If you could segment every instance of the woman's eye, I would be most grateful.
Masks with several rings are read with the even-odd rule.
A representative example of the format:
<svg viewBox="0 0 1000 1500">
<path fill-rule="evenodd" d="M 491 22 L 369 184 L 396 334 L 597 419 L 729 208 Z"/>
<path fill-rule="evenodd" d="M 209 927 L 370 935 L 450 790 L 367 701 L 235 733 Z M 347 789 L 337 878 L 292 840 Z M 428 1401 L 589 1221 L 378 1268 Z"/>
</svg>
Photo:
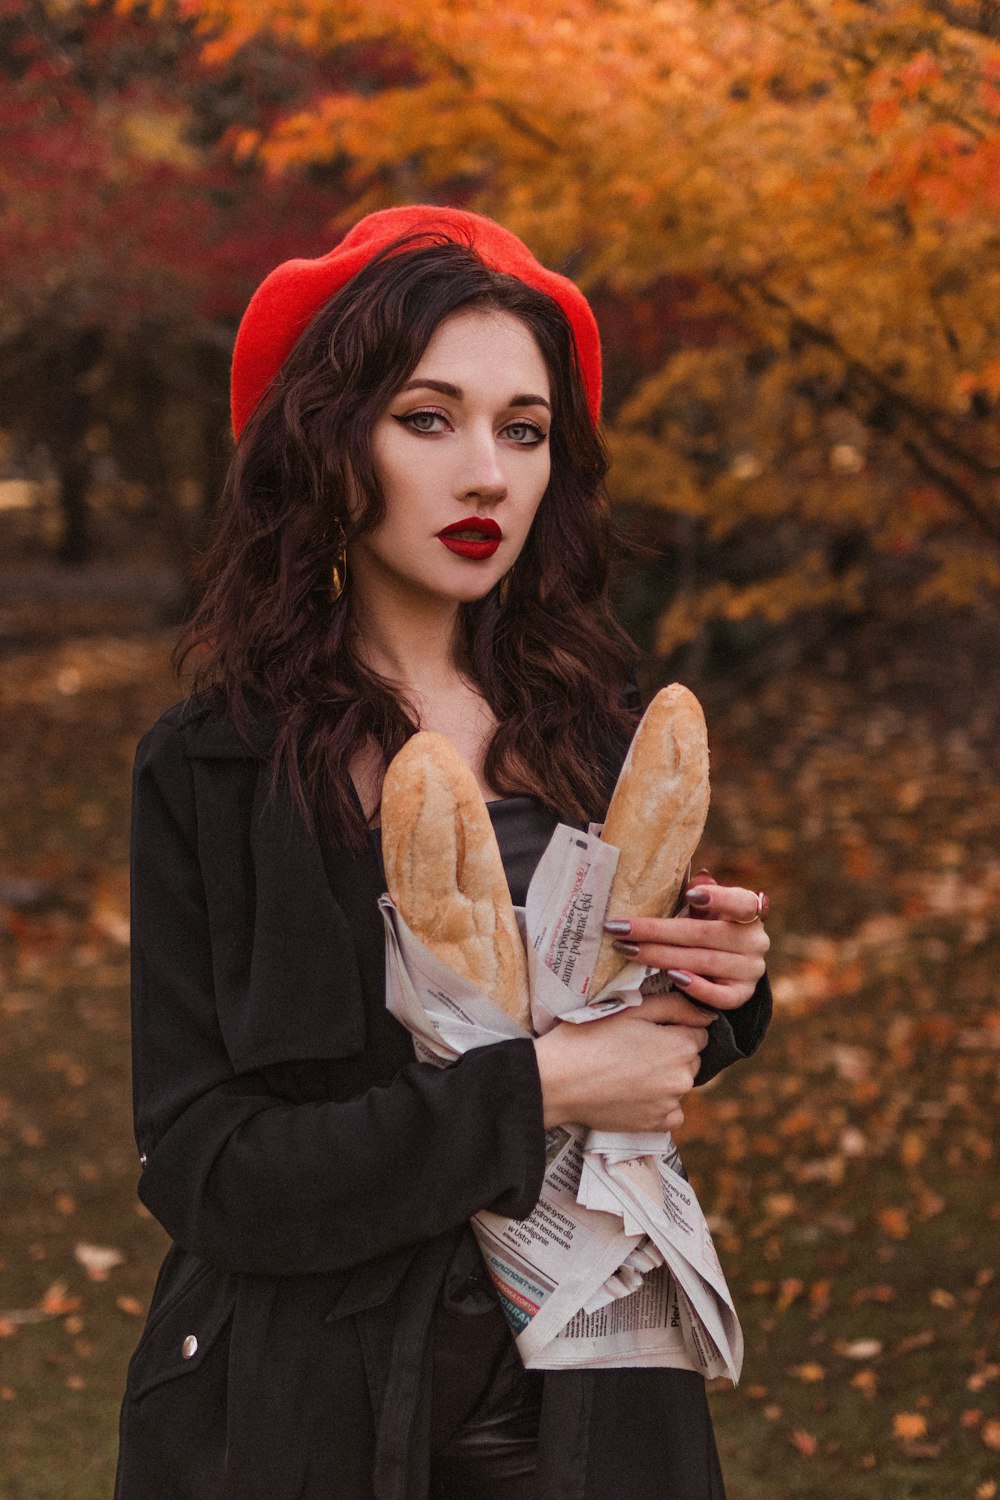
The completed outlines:
<svg viewBox="0 0 1000 1500">
<path fill-rule="evenodd" d="M 398 422 L 418 433 L 434 433 L 443 430 L 442 425 L 445 421 L 443 414 L 433 410 L 420 410 L 397 417 Z"/>
<path fill-rule="evenodd" d="M 505 430 L 508 435 L 516 444 L 526 446 L 536 446 L 545 441 L 547 435 L 544 430 L 532 422 L 518 421 L 507 425 Z"/>
</svg>

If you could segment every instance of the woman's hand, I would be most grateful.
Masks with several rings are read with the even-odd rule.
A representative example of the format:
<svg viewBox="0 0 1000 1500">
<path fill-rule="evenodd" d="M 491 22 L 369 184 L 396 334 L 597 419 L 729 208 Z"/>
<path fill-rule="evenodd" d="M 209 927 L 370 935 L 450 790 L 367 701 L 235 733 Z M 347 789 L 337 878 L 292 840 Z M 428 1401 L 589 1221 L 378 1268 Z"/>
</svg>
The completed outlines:
<svg viewBox="0 0 1000 1500">
<path fill-rule="evenodd" d="M 542 1085 L 545 1128 L 570 1123 L 597 1129 L 647 1131 L 675 1130 L 684 1120 L 681 1101 L 692 1087 L 707 1040 L 707 1025 L 715 1016 L 674 993 L 647 998 L 640 1006 L 609 1016 L 582 1023 L 563 1022 L 534 1042 Z"/>
<path fill-rule="evenodd" d="M 718 885 L 706 871 L 700 871 L 685 891 L 686 904 L 680 915 L 671 918 L 615 917 L 605 923 L 605 929 L 616 934 L 615 949 L 623 955 L 666 972 L 676 988 L 697 1001 L 720 1010 L 735 1010 L 749 1000 L 765 970 L 765 956 L 771 943 L 760 919 L 767 911 L 766 897 L 743 888 Z"/>
</svg>

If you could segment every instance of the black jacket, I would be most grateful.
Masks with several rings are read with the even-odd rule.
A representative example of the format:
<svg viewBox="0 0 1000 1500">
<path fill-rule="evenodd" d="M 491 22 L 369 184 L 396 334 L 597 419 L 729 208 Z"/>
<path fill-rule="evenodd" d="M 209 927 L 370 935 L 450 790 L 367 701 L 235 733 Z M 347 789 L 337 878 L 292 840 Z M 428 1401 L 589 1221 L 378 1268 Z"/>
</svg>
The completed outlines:
<svg viewBox="0 0 1000 1500">
<path fill-rule="evenodd" d="M 427 1332 L 442 1276 L 463 1225 L 480 1208 L 523 1218 L 536 1202 L 545 1168 L 540 1083 L 530 1040 L 513 1040 L 471 1052 L 445 1070 L 414 1062 L 409 1035 L 385 1010 L 379 869 L 372 851 L 354 856 L 311 833 L 286 790 L 272 794 L 265 742 L 248 745 L 221 712 L 204 705 L 174 708 L 144 737 L 136 757 L 133 800 L 133 1079 L 141 1197 L 174 1241 L 158 1278 L 146 1327 L 130 1365 L 123 1414 L 116 1500 L 419 1500 L 427 1419 Z M 663 1476 L 664 1371 L 556 1372 L 545 1377 L 539 1491 L 549 1500 L 604 1499 L 588 1476 L 587 1448 L 620 1402 L 644 1410 L 651 1476 Z M 744 1010 L 712 1025 L 699 1082 L 756 1047 L 768 1022 L 770 999 L 765 982 Z"/>
</svg>

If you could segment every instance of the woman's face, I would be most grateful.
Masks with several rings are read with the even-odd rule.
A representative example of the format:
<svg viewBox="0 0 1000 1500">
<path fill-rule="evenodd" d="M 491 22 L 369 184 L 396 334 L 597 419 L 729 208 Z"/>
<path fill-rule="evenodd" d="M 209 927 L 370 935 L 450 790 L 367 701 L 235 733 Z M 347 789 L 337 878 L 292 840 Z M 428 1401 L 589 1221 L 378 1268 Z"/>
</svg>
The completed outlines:
<svg viewBox="0 0 1000 1500">
<path fill-rule="evenodd" d="M 514 315 L 498 311 L 471 310 L 454 313 L 440 324 L 416 367 L 376 423 L 371 446 L 387 509 L 378 526 L 351 545 L 349 564 L 354 592 L 362 602 L 386 590 L 424 600 L 435 598 L 457 604 L 482 598 L 511 567 L 523 547 L 549 479 L 550 382 L 546 365 L 531 330 Z"/>
</svg>

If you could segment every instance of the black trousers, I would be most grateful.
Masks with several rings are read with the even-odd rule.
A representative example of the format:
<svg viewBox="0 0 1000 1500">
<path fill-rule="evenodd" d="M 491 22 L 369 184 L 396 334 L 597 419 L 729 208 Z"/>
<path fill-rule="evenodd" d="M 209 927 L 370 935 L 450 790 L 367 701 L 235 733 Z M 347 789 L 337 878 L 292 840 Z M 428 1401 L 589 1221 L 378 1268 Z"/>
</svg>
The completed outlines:
<svg viewBox="0 0 1000 1500">
<path fill-rule="evenodd" d="M 534 1480 L 542 1393 L 542 1375 L 525 1370 L 498 1305 L 479 1317 L 439 1310 L 435 1324 L 434 1394 L 431 1439 L 431 1500 L 537 1500 Z"/>
<path fill-rule="evenodd" d="M 511 1471 L 505 1462 L 484 1461 L 466 1465 L 447 1463 L 432 1470 L 430 1500 L 541 1500 L 535 1485 L 535 1465 L 533 1457 L 529 1469 L 519 1473 Z"/>
<path fill-rule="evenodd" d="M 535 1479 L 543 1378 L 540 1372 L 525 1370 L 499 1308 L 476 1317 L 441 1309 L 435 1323 L 431 1448 L 431 1500 L 547 1500 L 538 1490 Z M 692 1371 L 641 1369 L 593 1373 L 598 1384 L 592 1439 L 588 1450 L 586 1494 L 603 1500 L 619 1500 L 634 1493 L 668 1500 L 726 1500 L 703 1379 Z M 650 1492 L 647 1457 L 627 1441 L 632 1411 L 641 1409 L 661 1414 L 663 1430 L 673 1435 Z M 615 1376 L 604 1386 L 604 1373 Z"/>
</svg>

